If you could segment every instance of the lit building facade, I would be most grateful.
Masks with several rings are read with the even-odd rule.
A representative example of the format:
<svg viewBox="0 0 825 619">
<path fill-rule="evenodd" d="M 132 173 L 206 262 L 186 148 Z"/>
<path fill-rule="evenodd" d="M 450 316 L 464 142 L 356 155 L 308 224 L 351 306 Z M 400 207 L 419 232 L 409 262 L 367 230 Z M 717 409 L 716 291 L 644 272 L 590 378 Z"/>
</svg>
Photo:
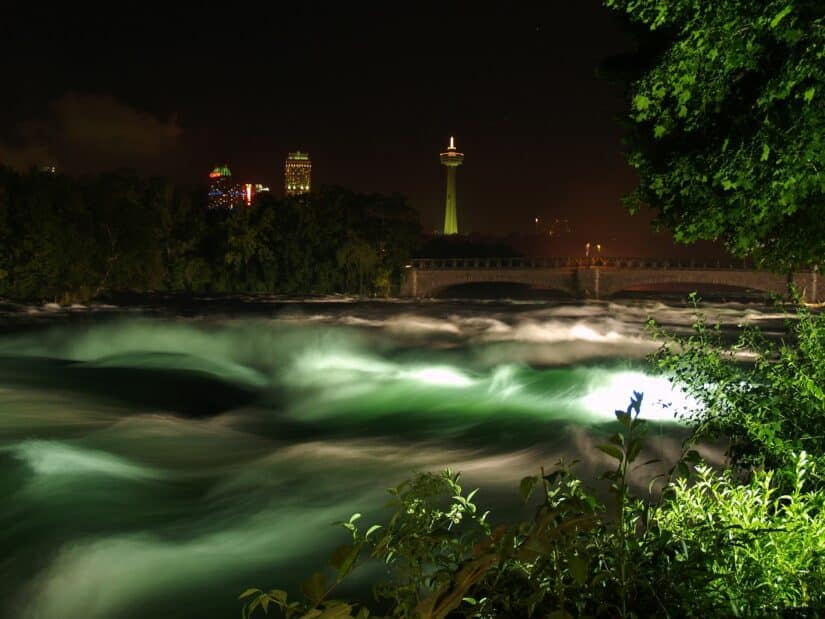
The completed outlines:
<svg viewBox="0 0 825 619">
<path fill-rule="evenodd" d="M 288 154 L 285 164 L 285 170 L 284 174 L 285 184 L 285 195 L 290 196 L 294 196 L 309 193 L 311 189 L 311 161 L 307 153 L 297 151 Z"/>
<path fill-rule="evenodd" d="M 231 172 L 227 165 L 214 167 L 209 176 L 208 207 L 212 209 L 224 208 L 225 209 L 231 209 L 240 204 L 243 200 L 243 189 L 240 185 L 233 184 Z"/>
<path fill-rule="evenodd" d="M 456 169 L 464 162 L 464 154 L 457 151 L 454 142 L 454 137 L 450 137 L 450 144 L 445 152 L 440 153 L 440 158 L 441 164 L 447 168 L 447 184 L 444 228 L 443 233 L 446 235 L 458 234 L 457 213 L 456 182 Z"/>
</svg>

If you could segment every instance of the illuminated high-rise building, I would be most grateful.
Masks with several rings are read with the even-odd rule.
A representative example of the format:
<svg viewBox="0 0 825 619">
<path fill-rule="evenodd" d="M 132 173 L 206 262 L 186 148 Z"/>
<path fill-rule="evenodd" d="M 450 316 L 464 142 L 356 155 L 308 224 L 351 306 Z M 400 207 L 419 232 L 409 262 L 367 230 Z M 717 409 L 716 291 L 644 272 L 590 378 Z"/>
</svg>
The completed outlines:
<svg viewBox="0 0 825 619">
<path fill-rule="evenodd" d="M 311 162 L 308 154 L 298 151 L 288 154 L 285 164 L 285 194 L 288 196 L 294 196 L 309 193 L 311 189 Z"/>
<path fill-rule="evenodd" d="M 447 168 L 447 184 L 444 229 L 444 235 L 458 234 L 457 213 L 456 184 L 456 168 L 462 164 L 464 159 L 464 154 L 457 151 L 454 142 L 454 137 L 450 137 L 450 144 L 445 152 L 440 153 L 440 158 L 441 164 Z"/>
<path fill-rule="evenodd" d="M 214 167 L 209 176 L 208 207 L 211 209 L 221 208 L 232 209 L 243 200 L 243 192 L 240 186 L 233 184 L 231 172 L 227 165 Z"/>
</svg>

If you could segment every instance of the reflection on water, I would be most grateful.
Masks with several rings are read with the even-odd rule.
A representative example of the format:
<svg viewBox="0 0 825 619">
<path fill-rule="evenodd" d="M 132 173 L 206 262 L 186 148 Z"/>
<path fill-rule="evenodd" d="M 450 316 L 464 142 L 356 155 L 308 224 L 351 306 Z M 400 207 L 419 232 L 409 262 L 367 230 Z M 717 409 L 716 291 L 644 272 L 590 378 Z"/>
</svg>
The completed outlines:
<svg viewBox="0 0 825 619">
<path fill-rule="evenodd" d="M 679 329 L 689 326 L 692 316 L 685 309 L 650 303 L 563 305 L 528 303 L 273 303 L 247 315 L 242 306 L 206 316 L 179 318 L 155 308 L 125 312 L 109 308 L 16 308 L 3 318 L 0 340 L 0 535 L 0 604 L 3 615 L 23 618 L 236 616 L 238 592 L 249 585 L 295 586 L 343 537 L 329 524 L 359 510 L 367 520 L 381 518 L 386 489 L 416 471 L 452 465 L 483 490 L 477 497 L 502 516 L 517 516 L 517 479 L 562 457 L 579 457 L 585 477 L 606 464 L 591 448 L 611 427 L 614 408 L 625 406 L 633 389 L 645 391 L 644 416 L 655 421 L 649 447 L 652 456 L 673 457 L 684 431 L 673 421 L 673 410 L 687 404 L 665 379 L 647 374 L 642 358 L 657 347 L 642 332 L 648 314 Z M 778 317 L 758 308 L 721 305 L 709 308 L 713 318 L 730 325 L 746 320 L 772 324 Z"/>
</svg>

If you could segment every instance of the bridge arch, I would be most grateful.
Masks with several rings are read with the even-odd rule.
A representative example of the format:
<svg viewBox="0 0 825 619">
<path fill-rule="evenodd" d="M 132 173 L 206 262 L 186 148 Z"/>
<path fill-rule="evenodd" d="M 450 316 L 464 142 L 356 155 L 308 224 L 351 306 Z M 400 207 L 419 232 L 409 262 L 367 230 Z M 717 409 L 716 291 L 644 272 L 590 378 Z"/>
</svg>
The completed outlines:
<svg viewBox="0 0 825 619">
<path fill-rule="evenodd" d="M 575 269 L 565 268 L 496 267 L 488 268 L 468 268 L 440 268 L 411 269 L 403 290 L 404 296 L 429 297 L 438 296 L 448 289 L 461 285 L 479 285 L 514 284 L 539 290 L 557 291 L 568 296 L 577 296 L 577 273 Z"/>
<path fill-rule="evenodd" d="M 491 281 L 477 280 L 475 281 L 455 283 L 431 289 L 428 296 L 435 298 L 449 298 L 460 299 L 464 298 L 487 299 L 575 299 L 576 297 L 570 289 L 554 287 L 537 287 L 534 283 L 527 281 Z"/>
<path fill-rule="evenodd" d="M 676 287 L 687 292 L 695 290 L 701 293 L 703 289 L 707 291 L 727 289 L 733 292 L 737 290 L 782 295 L 786 294 L 788 289 L 787 277 L 785 275 L 755 271 L 724 269 L 601 269 L 599 292 L 601 297 L 611 297 L 636 288 Z"/>
</svg>

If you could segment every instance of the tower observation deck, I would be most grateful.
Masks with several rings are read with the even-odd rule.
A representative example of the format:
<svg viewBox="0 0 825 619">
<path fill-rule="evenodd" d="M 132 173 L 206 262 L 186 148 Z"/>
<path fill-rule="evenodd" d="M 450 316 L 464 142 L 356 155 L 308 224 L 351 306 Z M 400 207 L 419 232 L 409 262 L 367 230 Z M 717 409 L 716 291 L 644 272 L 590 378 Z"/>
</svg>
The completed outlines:
<svg viewBox="0 0 825 619">
<path fill-rule="evenodd" d="M 440 158 L 441 164 L 447 168 L 447 183 L 445 213 L 444 228 L 443 233 L 446 235 L 458 234 L 457 213 L 456 186 L 456 168 L 462 164 L 464 160 L 464 154 L 457 151 L 454 142 L 454 137 L 450 137 L 450 144 L 445 152 L 440 153 Z"/>
</svg>

